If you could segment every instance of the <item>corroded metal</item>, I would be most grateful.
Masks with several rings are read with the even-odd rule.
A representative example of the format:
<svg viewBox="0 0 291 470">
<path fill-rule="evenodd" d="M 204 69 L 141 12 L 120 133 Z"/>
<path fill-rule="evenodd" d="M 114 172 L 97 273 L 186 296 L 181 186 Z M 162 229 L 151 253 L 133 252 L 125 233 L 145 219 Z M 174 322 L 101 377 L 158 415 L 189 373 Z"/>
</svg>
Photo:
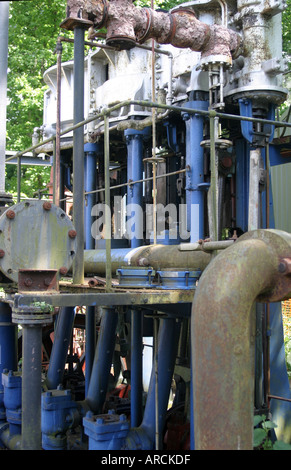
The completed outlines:
<svg viewBox="0 0 291 470">
<path fill-rule="evenodd" d="M 220 25 L 209 25 L 198 20 L 193 11 L 182 7 L 171 12 L 156 11 L 149 8 L 137 8 L 131 0 L 91 0 L 67 0 L 67 22 L 72 18 L 83 18 L 83 20 L 91 20 L 97 29 L 105 26 L 107 30 L 106 40 L 108 44 L 125 49 L 133 47 L 137 41 L 141 43 L 152 37 L 161 44 L 171 44 L 176 47 L 183 48 L 189 48 L 202 53 L 202 58 L 217 55 L 231 58 L 232 54 L 236 54 L 241 44 L 241 38 L 237 33 Z"/>
<path fill-rule="evenodd" d="M 254 373 L 255 317 L 252 307 L 255 301 L 278 301 L 291 296 L 291 277 L 280 272 L 278 268 L 279 260 L 291 256 L 291 234 L 274 230 L 257 230 L 241 236 L 236 243 L 219 254 L 205 270 L 200 279 L 195 295 L 192 308 L 191 334 L 193 339 L 192 350 L 195 428 L 195 445 L 197 449 L 252 449 Z"/>
</svg>

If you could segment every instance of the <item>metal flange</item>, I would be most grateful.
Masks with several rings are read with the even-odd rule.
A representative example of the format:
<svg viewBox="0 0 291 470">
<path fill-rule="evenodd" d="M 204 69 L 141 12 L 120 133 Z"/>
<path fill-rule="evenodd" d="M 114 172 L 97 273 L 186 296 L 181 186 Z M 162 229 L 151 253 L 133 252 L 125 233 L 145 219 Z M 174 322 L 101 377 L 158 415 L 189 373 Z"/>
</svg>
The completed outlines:
<svg viewBox="0 0 291 470">
<path fill-rule="evenodd" d="M 60 270 L 65 268 L 69 270 L 72 264 L 74 257 L 76 248 L 76 232 L 71 220 L 63 210 L 47 201 L 35 200 L 24 201 L 11 207 L 4 212 L 0 218 L 0 270 L 6 277 L 14 282 L 18 282 L 18 274 L 19 270 Z"/>
</svg>

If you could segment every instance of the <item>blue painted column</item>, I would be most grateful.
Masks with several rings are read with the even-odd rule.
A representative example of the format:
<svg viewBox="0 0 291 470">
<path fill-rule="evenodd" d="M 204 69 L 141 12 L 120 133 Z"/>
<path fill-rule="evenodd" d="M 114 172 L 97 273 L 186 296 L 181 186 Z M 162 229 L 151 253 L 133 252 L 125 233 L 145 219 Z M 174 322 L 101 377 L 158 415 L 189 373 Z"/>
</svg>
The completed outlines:
<svg viewBox="0 0 291 470">
<path fill-rule="evenodd" d="M 204 117 L 199 114 L 184 114 L 183 118 L 186 122 L 186 166 L 188 170 L 186 174 L 186 193 L 187 215 L 187 229 L 190 233 L 190 242 L 195 242 L 204 237 L 204 197 L 206 187 L 204 183 L 204 149 L 200 144 L 203 139 L 203 135 Z M 208 101 L 190 101 L 185 104 L 186 108 L 208 111 Z"/>
<path fill-rule="evenodd" d="M 96 348 L 94 360 L 86 401 L 88 403 L 90 410 L 97 414 L 101 412 L 106 396 L 109 378 L 110 370 L 112 362 L 113 354 L 115 347 L 115 338 L 118 319 L 118 314 L 114 308 L 107 307 L 103 309 L 101 323 L 101 327 Z"/>
<path fill-rule="evenodd" d="M 2 302 L 0 302 L 0 371 L 0 422 L 6 421 L 6 417 L 4 403 L 4 388 L 2 382 L 2 372 L 6 369 L 10 371 L 17 371 L 17 325 L 12 322 L 12 313 L 9 304 Z"/>
<path fill-rule="evenodd" d="M 158 354 L 158 418 L 159 434 L 163 431 L 168 403 L 169 396 L 174 369 L 177 352 L 180 333 L 181 321 L 174 318 L 162 319 L 159 331 Z M 153 368 L 148 393 L 144 415 L 142 424 L 140 428 L 146 435 L 150 442 L 151 446 L 153 446 L 155 441 L 155 433 L 156 429 L 155 420 L 156 394 L 156 383 L 155 368 L 153 364 Z M 154 447 L 149 447 L 150 449 Z"/>
<path fill-rule="evenodd" d="M 67 356 L 72 334 L 75 316 L 75 309 L 72 307 L 63 307 L 59 312 L 56 326 L 54 339 L 46 381 L 47 389 L 56 389 L 62 382 Z"/>
<path fill-rule="evenodd" d="M 85 363 L 85 395 L 87 395 L 94 358 L 96 339 L 95 310 L 95 306 L 88 306 L 86 310 L 85 328 L 86 332 L 86 339 L 85 352 L 86 356 Z M 97 184 L 97 156 L 101 150 L 101 146 L 97 143 L 88 143 L 84 145 L 85 161 L 85 192 L 95 191 Z M 96 203 L 96 193 L 92 193 L 85 196 L 85 207 L 84 211 L 85 217 L 85 249 L 95 249 L 95 240 L 92 236 L 91 229 L 93 221 L 92 218 L 92 209 Z"/>
<path fill-rule="evenodd" d="M 143 391 L 142 378 L 142 347 L 143 349 L 142 327 L 143 315 L 137 310 L 131 310 L 131 346 L 132 350 L 131 359 L 131 426 L 138 426 L 142 418 L 142 395 Z M 135 181 L 143 179 L 143 147 L 144 139 L 148 138 L 150 134 L 150 128 L 146 128 L 141 131 L 133 129 L 127 129 L 125 132 L 127 147 L 127 181 Z M 135 248 L 143 244 L 143 227 L 144 223 L 143 216 L 143 183 L 138 183 L 128 187 L 127 194 L 127 205 L 133 205 L 127 214 L 127 220 L 134 214 L 135 226 L 134 224 L 135 235 L 129 234 L 131 242 L 131 248 Z"/>
<path fill-rule="evenodd" d="M 142 420 L 143 402 L 143 365 L 142 361 L 143 343 L 142 324 L 143 316 L 141 311 L 137 310 L 131 310 L 131 427 L 136 427 L 140 425 Z"/>
<path fill-rule="evenodd" d="M 149 128 L 145 128 L 144 130 L 140 131 L 133 129 L 127 129 L 124 134 L 126 138 L 127 148 L 127 182 L 141 180 L 143 177 L 143 142 L 145 138 L 149 136 Z M 133 216 L 135 223 L 133 229 L 135 230 L 135 234 L 130 233 L 129 235 L 131 242 L 131 249 L 143 245 L 143 183 L 141 182 L 128 187 L 127 196 L 127 205 L 135 205 L 127 215 L 127 220 Z M 134 215 L 133 214 L 134 208 L 136 209 Z"/>
</svg>

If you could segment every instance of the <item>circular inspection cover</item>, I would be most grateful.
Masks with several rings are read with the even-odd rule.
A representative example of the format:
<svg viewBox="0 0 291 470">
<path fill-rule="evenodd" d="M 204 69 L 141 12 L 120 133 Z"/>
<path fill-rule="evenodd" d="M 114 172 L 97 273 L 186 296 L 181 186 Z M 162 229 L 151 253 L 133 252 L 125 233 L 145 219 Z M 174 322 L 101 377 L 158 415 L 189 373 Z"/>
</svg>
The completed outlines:
<svg viewBox="0 0 291 470">
<path fill-rule="evenodd" d="M 4 212 L 0 218 L 0 269 L 5 276 L 14 282 L 18 282 L 18 270 L 23 269 L 45 270 L 65 268 L 69 270 L 72 264 L 74 258 L 76 246 L 76 233 L 71 220 L 63 210 L 47 201 L 36 200 L 34 201 L 24 201 L 9 208 Z"/>
</svg>

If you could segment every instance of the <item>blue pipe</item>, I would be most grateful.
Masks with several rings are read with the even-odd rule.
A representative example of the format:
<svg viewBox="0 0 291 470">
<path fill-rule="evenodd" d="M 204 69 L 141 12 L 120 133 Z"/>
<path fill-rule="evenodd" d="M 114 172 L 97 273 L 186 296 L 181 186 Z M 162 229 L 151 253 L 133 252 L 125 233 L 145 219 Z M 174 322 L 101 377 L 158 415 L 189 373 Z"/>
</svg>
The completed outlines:
<svg viewBox="0 0 291 470">
<path fill-rule="evenodd" d="M 86 401 L 91 411 L 99 414 L 105 401 L 113 355 L 115 347 L 115 337 L 118 318 L 118 314 L 114 308 L 106 307 L 103 311 L 101 322 L 101 327 L 96 347 L 94 360 Z"/>
<path fill-rule="evenodd" d="M 127 146 L 127 176 L 128 182 L 140 180 L 143 178 L 143 141 L 149 134 L 149 128 L 145 128 L 144 130 L 140 131 L 133 129 L 129 129 L 125 130 L 125 134 Z M 127 220 L 129 220 L 136 205 L 137 209 L 134 214 L 134 219 L 135 223 L 133 228 L 136 232 L 134 236 L 130 232 L 128 235 L 131 241 L 131 249 L 143 245 L 143 235 L 142 231 L 143 223 L 143 183 L 138 183 L 128 188 L 127 197 L 127 205 L 133 205 L 132 210 L 128 215 Z"/>
<path fill-rule="evenodd" d="M 10 306 L 6 303 L 0 301 L 0 343 L 1 347 L 0 366 L 0 423 L 6 421 L 6 416 L 4 402 L 4 388 L 2 382 L 2 373 L 5 369 L 14 371 L 17 370 L 17 325 L 12 323 L 12 315 Z"/>
<path fill-rule="evenodd" d="M 177 352 L 180 332 L 181 322 L 174 318 L 162 319 L 159 333 L 158 356 L 158 420 L 159 434 L 163 431 L 166 415 L 171 384 L 173 375 Z M 145 450 L 150 450 L 154 448 L 156 426 L 155 421 L 156 380 L 154 367 L 153 367 L 143 419 L 142 423 L 140 427 L 131 429 L 125 441 L 124 448 L 134 450 L 138 449 Z"/>
<path fill-rule="evenodd" d="M 186 175 L 186 193 L 187 215 L 187 229 L 190 233 L 190 242 L 195 242 L 204 237 L 204 195 L 205 191 L 204 176 L 204 152 L 203 148 L 200 144 L 203 139 L 203 129 L 204 119 L 202 115 L 190 115 L 184 114 L 183 118 L 186 120 L 186 167 L 189 169 Z M 208 101 L 189 101 L 184 106 L 191 109 L 204 110 L 208 110 Z"/>
<path fill-rule="evenodd" d="M 54 341 L 51 354 L 49 366 L 47 373 L 46 382 L 48 389 L 56 389 L 62 382 L 64 370 L 65 366 L 73 328 L 75 316 L 75 309 L 72 307 L 67 307 L 60 309 L 58 316 L 55 334 Z"/>
<path fill-rule="evenodd" d="M 140 425 L 142 420 L 143 404 L 143 367 L 142 356 L 143 346 L 142 323 L 143 316 L 141 311 L 137 310 L 131 310 L 131 427 L 136 427 Z"/>
<path fill-rule="evenodd" d="M 94 355 L 96 340 L 95 311 L 95 306 L 88 306 L 86 312 L 85 326 L 86 336 L 86 343 L 85 352 L 86 356 L 85 365 L 85 395 L 87 395 L 90 379 L 94 359 Z M 85 159 L 85 192 L 93 191 L 96 187 L 97 175 L 97 153 L 100 152 L 100 145 L 96 143 L 88 143 L 84 145 Z M 86 194 L 85 205 L 85 210 L 84 214 L 85 220 L 85 249 L 95 249 L 95 241 L 91 233 L 91 229 L 93 221 L 92 218 L 92 209 L 96 202 L 96 193 Z"/>
<path fill-rule="evenodd" d="M 142 417 L 142 324 L 142 316 L 138 310 L 131 310 L 131 345 L 132 349 L 131 364 L 131 420 L 132 426 L 136 426 L 140 424 Z M 130 129 L 126 129 L 125 134 L 127 145 L 127 182 L 141 180 L 143 177 L 143 140 L 149 136 L 150 128 L 146 128 L 141 131 Z M 135 223 L 134 227 L 135 231 L 142 230 L 134 235 L 129 234 L 131 242 L 131 248 L 140 247 L 143 243 L 143 183 L 138 183 L 128 188 L 127 197 L 127 205 L 132 205 L 132 212 L 127 215 L 129 219 L 136 206 L 134 214 L 134 219 Z"/>
</svg>

